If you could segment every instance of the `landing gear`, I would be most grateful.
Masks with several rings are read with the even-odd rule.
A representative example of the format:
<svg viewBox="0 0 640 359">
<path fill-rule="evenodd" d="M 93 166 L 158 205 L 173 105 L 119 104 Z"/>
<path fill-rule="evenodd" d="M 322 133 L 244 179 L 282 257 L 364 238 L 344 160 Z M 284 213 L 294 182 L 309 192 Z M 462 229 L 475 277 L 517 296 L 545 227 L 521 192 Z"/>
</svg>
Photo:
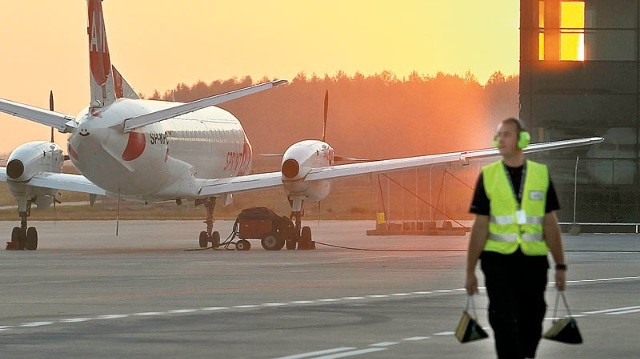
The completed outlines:
<svg viewBox="0 0 640 359">
<path fill-rule="evenodd" d="M 202 204 L 206 207 L 207 214 L 206 218 L 204 222 L 207 224 L 206 231 L 201 231 L 199 237 L 199 246 L 202 248 L 206 248 L 211 241 L 213 248 L 217 248 L 220 244 L 220 235 L 218 231 L 213 231 L 213 222 L 214 224 L 213 213 L 216 202 L 216 197 L 208 197 L 210 198 L 201 199 L 195 201 L 196 206 Z"/>
<path fill-rule="evenodd" d="M 315 242 L 312 241 L 311 231 L 310 227 L 306 226 L 302 227 L 301 224 L 301 216 L 304 199 L 300 197 L 291 197 L 290 201 L 292 208 L 292 212 L 290 218 L 294 219 L 295 229 L 295 236 L 298 238 L 297 243 L 297 248 L 300 250 L 306 250 L 315 249 Z M 294 244 L 287 243 L 287 249 L 295 249 Z"/>
<path fill-rule="evenodd" d="M 13 227 L 11 235 L 11 241 L 7 245 L 7 249 L 25 250 L 23 249 L 32 250 L 36 250 L 38 245 L 38 234 L 35 227 L 28 227 L 27 220 L 30 213 L 30 209 L 31 201 L 26 201 L 26 211 L 19 211 L 21 219 L 21 227 Z"/>
</svg>

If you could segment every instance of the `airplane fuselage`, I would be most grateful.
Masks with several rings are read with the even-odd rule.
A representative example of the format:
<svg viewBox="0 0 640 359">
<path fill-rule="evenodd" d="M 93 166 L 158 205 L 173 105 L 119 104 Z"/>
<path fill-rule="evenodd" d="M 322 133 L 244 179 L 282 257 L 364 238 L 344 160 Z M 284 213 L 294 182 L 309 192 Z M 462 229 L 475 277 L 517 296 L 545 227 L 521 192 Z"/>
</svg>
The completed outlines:
<svg viewBox="0 0 640 359">
<path fill-rule="evenodd" d="M 124 119 L 175 106 L 179 103 L 145 100 L 120 99 L 105 108 L 85 108 L 77 117 L 79 121 L 78 130 L 69 137 L 68 150 L 72 162 L 88 179 L 109 192 L 127 197 L 148 199 L 189 198 L 195 185 L 195 179 L 214 178 L 225 178 L 245 174 L 250 171 L 252 151 L 243 129 L 237 118 L 227 111 L 217 107 L 210 107 L 139 128 L 128 133 L 123 132 L 122 125 Z"/>
</svg>

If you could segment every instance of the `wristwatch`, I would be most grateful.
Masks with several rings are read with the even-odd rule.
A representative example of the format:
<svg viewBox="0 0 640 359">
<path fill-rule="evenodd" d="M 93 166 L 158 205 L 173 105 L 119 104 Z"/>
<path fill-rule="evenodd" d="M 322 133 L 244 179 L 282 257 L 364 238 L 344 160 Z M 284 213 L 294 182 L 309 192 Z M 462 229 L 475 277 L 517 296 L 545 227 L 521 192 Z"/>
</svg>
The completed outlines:
<svg viewBox="0 0 640 359">
<path fill-rule="evenodd" d="M 566 271 L 567 269 L 567 265 L 565 264 L 556 264 L 555 266 L 555 270 L 561 270 Z"/>
</svg>

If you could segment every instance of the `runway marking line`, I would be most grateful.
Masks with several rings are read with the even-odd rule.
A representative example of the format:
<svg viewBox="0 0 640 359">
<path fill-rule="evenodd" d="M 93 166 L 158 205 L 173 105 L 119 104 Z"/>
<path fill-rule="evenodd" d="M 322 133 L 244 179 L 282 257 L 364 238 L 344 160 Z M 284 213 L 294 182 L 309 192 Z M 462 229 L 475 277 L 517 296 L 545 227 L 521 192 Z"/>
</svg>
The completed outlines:
<svg viewBox="0 0 640 359">
<path fill-rule="evenodd" d="M 385 347 L 399 344 L 399 342 L 382 342 L 378 343 L 371 344 L 368 346 L 375 347 Z"/>
<path fill-rule="evenodd" d="M 407 292 L 387 294 L 375 294 L 363 296 L 353 296 L 338 298 L 328 298 L 313 300 L 300 300 L 282 303 L 276 302 L 257 304 L 253 304 L 239 305 L 228 307 L 219 306 L 211 307 L 176 309 L 159 312 L 144 312 L 129 314 L 109 314 L 92 317 L 72 318 L 60 319 L 56 321 L 28 322 L 13 326 L 0 326 L 0 331 L 6 332 L 20 328 L 32 328 L 41 327 L 58 324 L 67 324 L 80 323 L 95 320 L 111 320 L 122 319 L 134 316 L 143 317 L 160 316 L 170 314 L 189 314 L 201 311 L 208 312 L 233 310 L 254 309 L 274 307 L 305 305 L 313 305 L 345 301 L 388 298 L 393 297 L 418 296 L 434 294 L 447 294 L 465 292 L 465 288 L 457 288 L 449 290 L 439 289 L 440 290 Z M 631 314 L 640 312 L 640 306 L 607 309 L 587 312 L 583 312 L 574 316 L 599 314 L 618 315 Z M 625 277 L 604 278 L 596 279 L 588 279 L 569 281 L 573 283 L 609 282 L 614 281 L 640 279 L 640 276 L 629 276 Z M 453 332 L 442 332 L 434 334 L 439 336 L 448 335 L 453 335 Z M 483 287 L 478 288 L 482 291 L 486 289 Z M 555 282 L 549 282 L 551 286 Z"/>
<path fill-rule="evenodd" d="M 401 339 L 404 341 L 419 341 L 423 340 L 430 339 L 430 337 L 419 336 L 417 337 L 412 337 Z"/>
<path fill-rule="evenodd" d="M 43 322 L 36 322 L 24 323 L 19 326 L 22 327 L 38 327 L 42 326 L 51 325 L 55 323 L 50 321 L 45 321 Z"/>
<path fill-rule="evenodd" d="M 364 354 L 381 351 L 387 350 L 387 348 L 369 348 L 365 349 L 362 349 L 339 353 L 328 355 L 316 357 L 313 358 L 317 359 L 334 359 Z"/>
<path fill-rule="evenodd" d="M 283 357 L 275 358 L 278 359 L 300 359 L 313 357 L 318 355 L 333 354 L 331 353 L 341 352 L 349 350 L 354 350 L 358 348 L 348 347 L 338 347 L 340 348 L 336 348 L 324 350 L 305 353 L 299 354 Z"/>
<path fill-rule="evenodd" d="M 640 306 L 633 306 L 631 307 L 627 307 L 617 308 L 607 309 L 594 311 L 582 312 L 585 314 L 601 314 L 619 311 L 625 311 L 627 310 L 640 308 Z"/>
</svg>

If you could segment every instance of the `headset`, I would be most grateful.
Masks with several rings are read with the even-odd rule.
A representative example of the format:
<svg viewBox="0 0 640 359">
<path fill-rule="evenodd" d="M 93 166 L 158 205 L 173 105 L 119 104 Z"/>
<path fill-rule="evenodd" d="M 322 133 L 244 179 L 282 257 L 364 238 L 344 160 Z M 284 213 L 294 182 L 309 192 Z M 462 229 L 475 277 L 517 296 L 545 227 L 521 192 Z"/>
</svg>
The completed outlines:
<svg viewBox="0 0 640 359">
<path fill-rule="evenodd" d="M 502 124 L 509 122 L 516 123 L 519 131 L 517 146 L 519 149 L 523 149 L 527 147 L 530 143 L 530 135 L 528 131 L 527 132 L 525 127 L 523 121 L 518 118 L 511 117 L 502 121 Z M 493 141 L 493 147 L 496 148 L 498 147 L 498 134 L 495 134 Z"/>
</svg>

